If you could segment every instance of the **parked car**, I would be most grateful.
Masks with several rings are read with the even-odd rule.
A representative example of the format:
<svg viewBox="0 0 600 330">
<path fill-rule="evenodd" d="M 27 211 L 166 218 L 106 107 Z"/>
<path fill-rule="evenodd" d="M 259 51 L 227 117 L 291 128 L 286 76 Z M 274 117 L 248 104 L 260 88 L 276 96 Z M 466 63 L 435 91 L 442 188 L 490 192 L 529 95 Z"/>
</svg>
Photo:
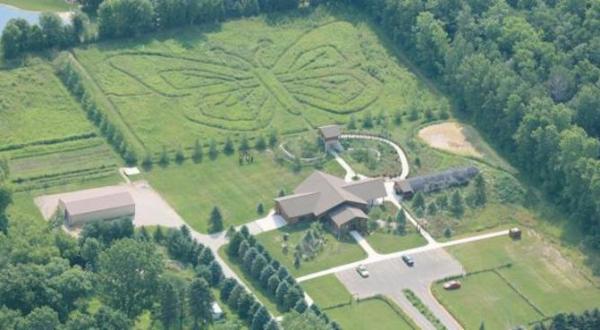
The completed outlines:
<svg viewBox="0 0 600 330">
<path fill-rule="evenodd" d="M 406 265 L 410 266 L 410 267 L 414 266 L 414 261 L 412 257 L 405 255 L 404 256 L 403 254 L 402 259 Z"/>
<path fill-rule="evenodd" d="M 443 288 L 446 290 L 455 290 L 461 288 L 461 282 L 457 280 L 452 280 L 445 283 L 444 282 Z"/>
<path fill-rule="evenodd" d="M 366 267 L 367 266 L 360 264 L 356 269 L 356 270 L 361 277 L 366 278 L 370 276 L 369 272 Z"/>
</svg>

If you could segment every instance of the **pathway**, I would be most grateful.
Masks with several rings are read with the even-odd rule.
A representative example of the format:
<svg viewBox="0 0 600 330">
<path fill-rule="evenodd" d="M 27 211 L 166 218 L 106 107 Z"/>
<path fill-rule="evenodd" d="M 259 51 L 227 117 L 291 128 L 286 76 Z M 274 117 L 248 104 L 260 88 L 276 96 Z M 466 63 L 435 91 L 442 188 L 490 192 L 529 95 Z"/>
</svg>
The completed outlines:
<svg viewBox="0 0 600 330">
<path fill-rule="evenodd" d="M 354 268 L 361 264 L 365 264 L 366 265 L 382 261 L 394 259 L 406 255 L 410 255 L 456 245 L 465 244 L 495 237 L 504 236 L 508 237 L 508 230 L 503 230 L 497 232 L 479 235 L 471 237 L 443 243 L 430 244 L 423 246 L 409 249 L 388 254 L 379 254 L 376 256 L 368 257 L 365 259 L 351 263 L 334 267 L 297 278 L 297 282 L 302 282 Z"/>
<path fill-rule="evenodd" d="M 370 245 L 365 238 L 360 235 L 357 231 L 353 230 L 351 232 L 350 230 L 350 235 L 354 238 L 361 247 L 367 254 L 367 258 L 376 257 L 379 255 Z"/>
</svg>

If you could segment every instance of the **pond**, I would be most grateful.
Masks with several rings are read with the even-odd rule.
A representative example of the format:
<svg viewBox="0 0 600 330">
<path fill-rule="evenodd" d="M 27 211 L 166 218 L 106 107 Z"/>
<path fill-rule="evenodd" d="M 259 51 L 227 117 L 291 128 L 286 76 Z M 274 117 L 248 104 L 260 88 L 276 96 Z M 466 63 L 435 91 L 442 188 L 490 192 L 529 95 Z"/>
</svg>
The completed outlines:
<svg viewBox="0 0 600 330">
<path fill-rule="evenodd" d="M 26 10 L 3 4 L 0 3 L 0 31 L 2 31 L 10 19 L 17 18 L 22 18 L 26 20 L 31 24 L 37 23 L 39 15 L 42 12 Z M 67 22 L 69 17 L 69 12 L 58 12 L 59 16 L 63 19 L 64 22 Z"/>
</svg>

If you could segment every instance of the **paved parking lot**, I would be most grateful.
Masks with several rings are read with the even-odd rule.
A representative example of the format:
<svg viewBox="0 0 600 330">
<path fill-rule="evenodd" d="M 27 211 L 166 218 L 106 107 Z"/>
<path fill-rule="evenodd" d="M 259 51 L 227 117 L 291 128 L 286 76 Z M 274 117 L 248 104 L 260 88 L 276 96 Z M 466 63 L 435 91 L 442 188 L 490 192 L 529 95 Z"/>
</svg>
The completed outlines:
<svg viewBox="0 0 600 330">
<path fill-rule="evenodd" d="M 400 258 L 396 258 L 368 264 L 370 278 L 363 278 L 359 276 L 355 269 L 349 269 L 335 274 L 346 287 L 350 293 L 360 298 L 365 298 L 379 294 L 387 296 L 392 299 L 423 329 L 435 329 L 435 327 L 420 314 L 404 296 L 403 289 L 411 289 L 429 308 L 448 329 L 461 329 L 454 319 L 433 297 L 429 289 L 432 282 L 450 276 L 462 274 L 464 271 L 460 263 L 443 249 L 439 248 L 411 255 L 415 262 L 414 267 L 408 267 Z"/>
</svg>

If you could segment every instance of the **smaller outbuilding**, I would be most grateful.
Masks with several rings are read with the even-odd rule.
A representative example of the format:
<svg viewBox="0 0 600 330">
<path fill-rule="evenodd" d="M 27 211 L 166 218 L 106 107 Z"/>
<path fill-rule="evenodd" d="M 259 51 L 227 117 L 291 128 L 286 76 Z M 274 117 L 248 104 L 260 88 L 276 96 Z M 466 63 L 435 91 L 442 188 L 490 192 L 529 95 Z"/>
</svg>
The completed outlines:
<svg viewBox="0 0 600 330">
<path fill-rule="evenodd" d="M 415 177 L 403 180 L 396 181 L 394 185 L 396 193 L 405 198 L 411 198 L 415 193 L 420 192 L 426 193 L 446 189 L 452 187 L 464 185 L 468 184 L 470 180 L 479 174 L 479 170 L 474 167 L 466 167 L 462 168 L 453 168 L 440 172 L 422 176 Z"/>
<path fill-rule="evenodd" d="M 135 203 L 130 193 L 126 191 L 119 192 L 107 193 L 96 195 L 81 197 L 76 196 L 70 197 L 64 197 L 59 200 L 59 208 L 64 214 L 65 224 L 69 226 L 74 226 L 83 225 L 89 222 L 101 220 L 110 220 L 127 217 L 135 217 Z"/>
<path fill-rule="evenodd" d="M 341 129 L 339 125 L 329 125 L 325 126 L 319 127 L 319 134 L 324 144 L 326 151 L 331 150 L 341 150 L 342 148 L 341 144 L 340 144 L 339 140 L 341 133 Z"/>
<path fill-rule="evenodd" d="M 213 301 L 211 305 L 211 315 L 213 320 L 216 321 L 222 319 L 224 315 L 224 313 L 222 309 L 219 304 L 215 301 Z"/>
</svg>

